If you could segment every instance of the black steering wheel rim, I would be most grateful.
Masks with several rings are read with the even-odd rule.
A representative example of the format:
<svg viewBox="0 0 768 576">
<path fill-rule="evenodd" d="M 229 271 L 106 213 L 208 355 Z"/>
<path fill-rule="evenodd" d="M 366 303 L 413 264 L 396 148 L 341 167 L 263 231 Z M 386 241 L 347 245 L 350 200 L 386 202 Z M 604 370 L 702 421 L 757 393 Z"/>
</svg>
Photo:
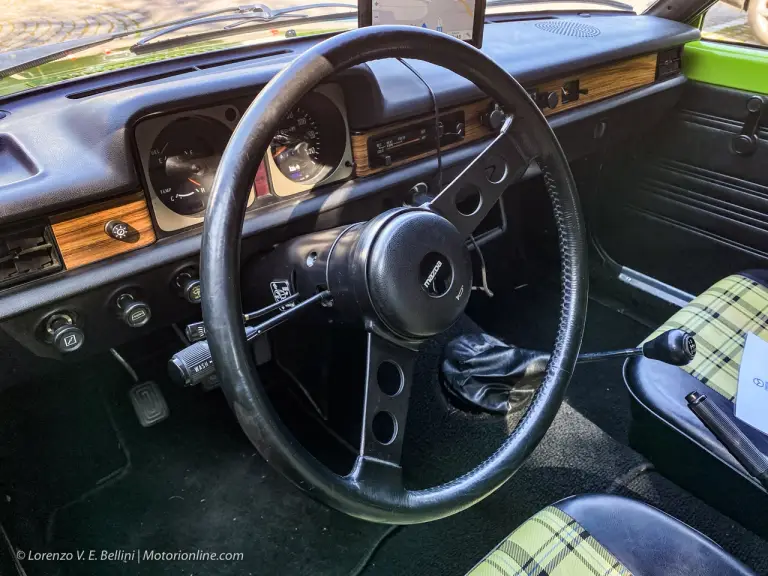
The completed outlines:
<svg viewBox="0 0 768 576">
<path fill-rule="evenodd" d="M 345 513 L 374 522 L 408 524 L 434 520 L 461 511 L 492 493 L 511 477 L 542 438 L 559 409 L 579 351 L 585 321 L 588 290 L 585 229 L 575 184 L 564 154 L 545 118 L 516 80 L 476 48 L 440 33 L 412 27 L 382 26 L 354 30 L 326 40 L 299 56 L 263 89 L 241 119 L 221 159 L 206 213 L 201 255 L 202 305 L 211 351 L 225 394 L 247 436 L 265 459 L 312 496 Z M 367 61 L 396 57 L 420 59 L 442 66 L 470 80 L 520 122 L 541 168 L 552 203 L 558 232 L 561 263 L 561 314 L 554 350 L 540 388 L 519 423 L 497 451 L 473 470 L 446 484 L 419 491 L 381 489 L 381 485 L 366 482 L 359 473 L 341 477 L 330 471 L 295 440 L 274 410 L 254 366 L 243 331 L 240 292 L 240 242 L 246 204 L 253 177 L 280 121 L 307 93 L 332 74 Z"/>
</svg>

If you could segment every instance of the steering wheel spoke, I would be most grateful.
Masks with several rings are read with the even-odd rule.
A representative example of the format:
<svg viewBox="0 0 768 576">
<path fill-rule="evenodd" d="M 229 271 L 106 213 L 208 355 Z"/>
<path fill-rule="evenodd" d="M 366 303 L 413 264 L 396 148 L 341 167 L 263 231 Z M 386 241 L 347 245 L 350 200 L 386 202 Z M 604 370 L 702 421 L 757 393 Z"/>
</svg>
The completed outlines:
<svg viewBox="0 0 768 576">
<path fill-rule="evenodd" d="M 462 235 L 469 236 L 491 210 L 506 189 L 521 178 L 533 159 L 533 155 L 526 152 L 513 128 L 513 116 L 508 116 L 496 138 L 435 198 L 430 202 L 429 207 L 452 223 Z"/>
<path fill-rule="evenodd" d="M 365 391 L 363 418 L 359 454 L 355 468 L 351 475 L 356 480 L 364 482 L 369 478 L 378 485 L 382 485 L 383 476 L 385 485 L 399 482 L 401 472 L 400 463 L 411 389 L 413 368 L 416 356 L 416 351 L 398 345 L 372 332 L 367 332 Z"/>
</svg>

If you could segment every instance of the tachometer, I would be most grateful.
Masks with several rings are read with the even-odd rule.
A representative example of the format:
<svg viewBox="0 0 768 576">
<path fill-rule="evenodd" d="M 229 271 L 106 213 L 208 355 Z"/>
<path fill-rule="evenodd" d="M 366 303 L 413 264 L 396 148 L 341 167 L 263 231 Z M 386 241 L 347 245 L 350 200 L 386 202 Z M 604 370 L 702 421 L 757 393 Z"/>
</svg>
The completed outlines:
<svg viewBox="0 0 768 576">
<path fill-rule="evenodd" d="M 270 147 L 270 152 L 276 166 L 285 177 L 296 183 L 315 183 L 325 178 L 337 168 L 342 160 L 346 143 L 346 125 L 340 112 L 330 99 L 321 93 L 313 92 L 303 99 L 284 119 L 281 123 Z"/>
<path fill-rule="evenodd" d="M 190 116 L 176 119 L 165 127 L 155 138 L 150 151 L 149 178 L 157 196 L 163 204 L 176 213 L 189 216 L 202 213 L 207 206 L 208 198 L 219 161 L 232 132 L 223 124 L 213 119 L 200 116 Z"/>
</svg>

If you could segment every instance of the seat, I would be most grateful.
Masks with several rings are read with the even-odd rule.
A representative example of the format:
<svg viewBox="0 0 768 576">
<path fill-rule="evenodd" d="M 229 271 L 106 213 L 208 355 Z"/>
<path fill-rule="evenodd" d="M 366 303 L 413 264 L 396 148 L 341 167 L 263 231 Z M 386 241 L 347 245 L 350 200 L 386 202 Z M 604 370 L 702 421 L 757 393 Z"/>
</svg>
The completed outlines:
<svg viewBox="0 0 768 576">
<path fill-rule="evenodd" d="M 468 576 L 653 576 L 709 576 L 750 575 L 754 573 L 705 536 L 674 518 L 644 503 L 619 496 L 594 494 L 571 497 L 546 508 L 520 526 L 472 569 Z"/>
<path fill-rule="evenodd" d="M 762 535 L 768 535 L 768 500 L 765 489 L 752 477 L 688 408 L 685 396 L 693 391 L 705 394 L 720 407 L 732 414 L 737 387 L 739 369 L 746 333 L 751 332 L 768 341 L 768 270 L 754 270 L 730 276 L 718 282 L 675 314 L 649 338 L 669 329 L 681 328 L 693 333 L 697 346 L 697 355 L 689 365 L 681 368 L 642 358 L 629 359 L 624 365 L 624 379 L 632 397 L 632 422 L 630 430 L 630 444 L 650 459 L 663 474 L 733 518 Z M 764 454 L 768 454 L 768 436 L 735 419 L 740 428 Z"/>
</svg>

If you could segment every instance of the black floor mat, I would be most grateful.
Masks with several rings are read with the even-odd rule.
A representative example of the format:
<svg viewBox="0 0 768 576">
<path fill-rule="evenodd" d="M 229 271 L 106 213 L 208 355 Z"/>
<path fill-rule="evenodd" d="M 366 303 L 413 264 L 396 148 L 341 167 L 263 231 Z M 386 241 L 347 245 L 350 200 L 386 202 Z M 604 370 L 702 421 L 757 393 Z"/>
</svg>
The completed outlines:
<svg viewBox="0 0 768 576">
<path fill-rule="evenodd" d="M 319 504 L 291 485 L 260 457 L 239 428 L 221 392 L 174 388 L 163 375 L 168 353 L 167 345 L 158 347 L 136 346 L 131 359 L 140 376 L 156 376 L 170 408 L 170 418 L 150 428 L 141 428 L 127 394 L 132 381 L 111 357 L 101 358 L 66 373 L 66 377 L 4 392 L 0 484 L 5 490 L 2 502 L 3 522 L 16 548 L 28 552 L 74 552 L 74 561 L 53 562 L 25 561 L 24 568 L 30 576 L 61 576 L 115 574 L 347 574 L 363 558 L 387 528 L 357 520 Z M 232 561 L 173 559 L 145 560 L 145 554 L 198 553 L 242 553 Z M 77 550 L 100 557 L 103 551 L 126 553 L 111 560 L 93 562 L 77 560 Z"/>
<path fill-rule="evenodd" d="M 346 574 L 359 560 L 385 528 L 349 518 L 314 501 L 288 483 L 259 456 L 238 427 L 221 393 L 216 390 L 201 397 L 197 390 L 178 390 L 165 386 L 164 391 L 171 410 L 171 418 L 153 428 L 140 428 L 124 390 L 117 388 L 110 401 L 132 459 L 132 471 L 120 481 L 56 513 L 53 534 L 53 548 L 60 551 L 81 549 L 87 544 L 88 549 L 169 552 L 195 552 L 242 553 L 244 558 L 229 562 L 168 561 L 113 563 L 101 573 L 118 574 L 204 573 L 210 575 L 239 573 Z M 61 565 L 61 574 L 95 574 L 91 567 L 69 562 Z"/>
<path fill-rule="evenodd" d="M 38 547 L 44 545 L 50 512 L 77 498 L 87 491 L 114 478 L 126 469 L 128 461 L 99 396 L 101 378 L 88 376 L 78 379 L 74 386 L 69 370 L 61 370 L 58 375 L 37 382 L 4 390 L 0 407 L 0 522 L 18 540 Z M 99 374 L 105 366 L 98 361 L 89 374 Z"/>
<path fill-rule="evenodd" d="M 401 574 L 417 574 L 421 576 L 464 574 L 515 528 L 542 508 L 565 497 L 585 492 L 605 492 L 616 477 L 623 475 L 643 460 L 638 454 L 614 441 L 593 424 L 567 405 L 563 406 L 552 426 L 539 446 L 515 476 L 494 494 L 466 511 L 446 519 L 428 524 L 403 527 L 384 543 L 365 572 L 365 576 Z M 487 451 L 491 447 L 484 445 L 476 448 Z"/>
<path fill-rule="evenodd" d="M 492 299 L 476 297 L 471 301 L 470 316 L 487 331 L 511 344 L 548 351 L 552 349 L 559 317 L 559 293 L 554 286 L 536 284 L 513 290 L 502 290 Z M 594 364 L 577 366 L 567 392 L 567 400 L 577 410 L 620 442 L 627 443 L 630 405 L 628 392 L 623 382 L 622 371 L 623 360 L 612 360 Z M 586 328 L 581 352 L 592 352 L 626 348 L 637 346 L 653 329 L 605 306 L 596 300 L 589 299 Z"/>
</svg>

